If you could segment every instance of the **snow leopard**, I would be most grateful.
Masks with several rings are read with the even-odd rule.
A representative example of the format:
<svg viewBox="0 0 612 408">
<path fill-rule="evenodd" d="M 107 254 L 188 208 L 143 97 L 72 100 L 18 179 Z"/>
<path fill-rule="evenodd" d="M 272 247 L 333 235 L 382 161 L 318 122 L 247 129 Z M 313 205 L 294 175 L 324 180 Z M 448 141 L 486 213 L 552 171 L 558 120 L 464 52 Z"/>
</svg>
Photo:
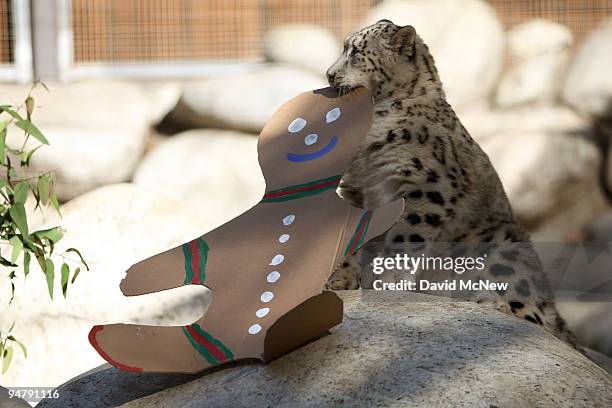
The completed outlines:
<svg viewBox="0 0 612 408">
<path fill-rule="evenodd" d="M 371 91 L 374 108 L 373 123 L 359 151 L 342 177 L 338 190 L 339 195 L 353 205 L 362 208 L 375 209 L 401 198 L 405 200 L 404 211 L 399 221 L 380 239 L 385 253 L 440 253 L 442 248 L 454 257 L 463 256 L 486 257 L 485 268 L 472 274 L 471 278 L 509 283 L 507 289 L 451 292 L 448 296 L 476 302 L 538 325 L 575 348 L 581 350 L 565 321 L 557 311 L 551 288 L 529 236 L 517 221 L 499 178 L 487 155 L 471 137 L 448 102 L 433 58 L 428 48 L 412 26 L 399 26 L 388 20 L 382 20 L 347 37 L 342 54 L 326 73 L 329 84 L 343 94 L 359 87 L 366 87 Z M 359 289 L 363 265 L 361 253 L 345 259 L 334 271 L 326 285 L 329 290 Z M 414 276 L 415 280 L 440 281 L 466 277 L 440 270 L 428 271 L 419 270 Z"/>
</svg>

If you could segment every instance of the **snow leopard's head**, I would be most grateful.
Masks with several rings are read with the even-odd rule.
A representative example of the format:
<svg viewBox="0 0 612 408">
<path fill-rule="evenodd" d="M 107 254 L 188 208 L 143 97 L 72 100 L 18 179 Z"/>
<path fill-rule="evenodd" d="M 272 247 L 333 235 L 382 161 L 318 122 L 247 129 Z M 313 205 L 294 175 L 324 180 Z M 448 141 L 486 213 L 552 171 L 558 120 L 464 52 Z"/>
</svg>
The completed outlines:
<svg viewBox="0 0 612 408">
<path fill-rule="evenodd" d="M 342 55 L 327 71 L 327 75 L 330 85 L 336 88 L 343 94 L 359 86 L 366 86 L 373 94 L 375 99 L 381 99 L 389 96 L 393 89 L 407 86 L 419 76 L 419 72 L 429 71 L 432 81 L 438 81 L 437 73 L 427 47 L 422 41 L 412 26 L 398 26 L 388 20 L 382 20 L 357 32 L 346 38 Z"/>
</svg>

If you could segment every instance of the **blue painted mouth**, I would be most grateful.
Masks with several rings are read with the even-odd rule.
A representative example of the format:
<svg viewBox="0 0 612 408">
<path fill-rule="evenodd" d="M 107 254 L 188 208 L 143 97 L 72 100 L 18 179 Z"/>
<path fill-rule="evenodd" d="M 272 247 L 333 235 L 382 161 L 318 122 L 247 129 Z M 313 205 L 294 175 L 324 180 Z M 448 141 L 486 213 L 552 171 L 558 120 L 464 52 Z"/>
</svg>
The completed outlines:
<svg viewBox="0 0 612 408">
<path fill-rule="evenodd" d="M 333 136 L 326 146 L 319 150 L 315 152 L 306 154 L 301 154 L 287 153 L 287 159 L 292 162 L 304 162 L 316 159 L 324 156 L 330 152 L 334 149 L 337 143 L 337 136 Z"/>
</svg>

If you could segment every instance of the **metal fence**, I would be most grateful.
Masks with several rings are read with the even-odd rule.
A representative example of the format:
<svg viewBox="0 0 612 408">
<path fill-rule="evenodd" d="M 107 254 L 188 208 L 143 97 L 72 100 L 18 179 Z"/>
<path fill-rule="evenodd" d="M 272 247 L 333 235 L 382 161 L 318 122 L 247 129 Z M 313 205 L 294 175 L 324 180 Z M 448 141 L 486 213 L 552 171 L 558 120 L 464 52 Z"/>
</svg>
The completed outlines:
<svg viewBox="0 0 612 408">
<path fill-rule="evenodd" d="M 30 80 L 32 75 L 31 44 L 30 35 L 29 0 L 0 0 L 0 80 L 24 82 Z"/>
<path fill-rule="evenodd" d="M 33 76 L 48 76 L 46 72 L 41 74 L 43 68 L 56 67 L 53 75 L 65 80 L 84 77 L 105 76 L 176 76 L 197 75 L 246 68 L 253 62 L 262 60 L 263 39 L 270 29 L 285 23 L 313 23 L 331 29 L 340 39 L 358 27 L 368 12 L 379 0 L 44 0 L 0 0 L 0 80 L 28 80 Z M 487 0 L 495 8 L 505 29 L 534 18 L 542 18 L 561 23 L 570 28 L 576 36 L 576 45 L 604 19 L 612 16 L 612 0 Z M 30 20 L 36 41 L 32 43 L 30 36 Z M 30 54 L 34 47 L 34 65 Z M 34 9 L 30 16 L 30 3 Z"/>
</svg>

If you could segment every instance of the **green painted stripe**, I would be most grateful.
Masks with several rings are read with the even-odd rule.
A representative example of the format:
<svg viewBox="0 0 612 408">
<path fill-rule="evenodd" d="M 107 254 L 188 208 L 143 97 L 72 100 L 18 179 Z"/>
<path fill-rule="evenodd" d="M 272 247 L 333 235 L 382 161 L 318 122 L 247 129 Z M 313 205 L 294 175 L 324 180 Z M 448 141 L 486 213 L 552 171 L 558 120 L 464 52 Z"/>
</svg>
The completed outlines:
<svg viewBox="0 0 612 408">
<path fill-rule="evenodd" d="M 208 253 L 209 249 L 208 244 L 202 238 L 198 238 L 197 243 L 198 249 L 200 256 L 199 268 L 200 272 L 199 276 L 199 280 L 201 284 L 205 284 L 206 275 L 205 271 L 207 260 Z"/>
<path fill-rule="evenodd" d="M 362 216 L 349 242 L 344 251 L 344 256 L 348 256 L 351 248 L 353 247 L 353 244 L 357 238 L 357 236 L 367 216 L 369 211 L 366 211 Z M 369 223 L 374 213 L 372 212 L 366 226 L 365 227 L 362 234 L 359 238 L 359 242 L 355 246 L 355 250 L 357 250 L 361 244 L 367 232 L 367 228 L 369 227 Z"/>
<path fill-rule="evenodd" d="M 272 191 L 269 193 L 278 193 L 286 191 L 290 191 L 299 188 L 306 187 L 317 184 L 324 183 L 330 181 L 340 180 L 341 179 L 341 175 L 336 175 L 330 177 L 317 180 L 301 184 L 291 186 Z"/>
<path fill-rule="evenodd" d="M 182 245 L 182 250 L 184 255 L 184 259 L 185 259 L 184 263 L 186 274 L 185 281 L 184 279 L 184 284 L 186 285 L 191 283 L 193 278 L 193 271 L 191 266 L 192 260 L 192 256 L 188 243 L 186 243 Z"/>
<path fill-rule="evenodd" d="M 222 343 L 203 330 L 202 330 L 200 326 L 196 324 L 193 324 L 192 327 L 201 335 L 216 346 L 221 350 L 228 360 L 233 360 L 234 356 L 230 349 L 228 348 Z"/>
<path fill-rule="evenodd" d="M 373 212 L 371 212 L 369 217 L 368 218 L 367 223 L 359 240 L 357 243 L 356 249 L 359 249 L 362 245 L 365 239 L 365 237 L 367 234 L 367 232 L 373 216 Z"/>
<path fill-rule="evenodd" d="M 337 185 L 332 185 L 323 188 L 310 190 L 298 193 L 288 195 L 279 197 L 270 198 L 266 198 L 262 200 L 263 203 L 276 202 L 282 202 L 291 200 L 319 194 L 325 191 L 335 189 L 337 188 Z"/>
<path fill-rule="evenodd" d="M 207 361 L 214 365 L 220 364 L 219 363 L 219 361 L 213 356 L 209 353 L 207 349 L 195 341 L 191 335 L 185 327 L 182 328 L 182 329 L 185 335 L 188 339 L 188 340 L 191 344 L 198 352 L 204 356 Z"/>
</svg>

